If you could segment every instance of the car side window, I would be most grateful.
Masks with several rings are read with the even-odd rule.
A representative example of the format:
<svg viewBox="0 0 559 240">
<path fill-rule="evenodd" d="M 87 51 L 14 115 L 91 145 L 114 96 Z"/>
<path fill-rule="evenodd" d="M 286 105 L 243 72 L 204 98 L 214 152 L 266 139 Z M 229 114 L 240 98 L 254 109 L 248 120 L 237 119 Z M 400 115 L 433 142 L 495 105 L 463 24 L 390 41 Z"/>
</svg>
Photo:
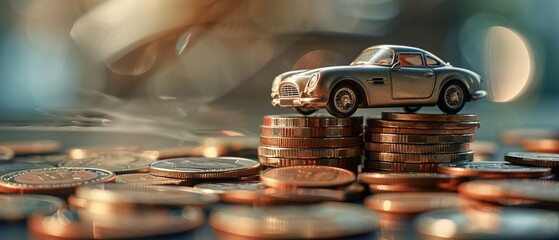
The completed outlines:
<svg viewBox="0 0 559 240">
<path fill-rule="evenodd" d="M 420 67 L 424 66 L 423 61 L 421 54 L 401 53 L 398 57 L 398 62 L 400 62 L 401 66 L 404 67 Z"/>
<path fill-rule="evenodd" d="M 436 66 L 440 66 L 441 64 L 440 62 L 429 56 L 426 56 L 426 60 L 427 66 L 431 67 Z"/>
</svg>

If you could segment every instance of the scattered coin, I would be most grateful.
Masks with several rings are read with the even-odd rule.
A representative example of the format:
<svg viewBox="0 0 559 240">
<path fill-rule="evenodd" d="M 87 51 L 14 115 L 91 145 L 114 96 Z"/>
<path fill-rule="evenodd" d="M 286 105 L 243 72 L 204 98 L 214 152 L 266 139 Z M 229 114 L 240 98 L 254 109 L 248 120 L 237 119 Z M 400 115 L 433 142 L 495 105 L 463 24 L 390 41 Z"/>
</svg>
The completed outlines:
<svg viewBox="0 0 559 240">
<path fill-rule="evenodd" d="M 11 160 L 14 156 L 15 155 L 13 151 L 9 148 L 0 146 L 0 161 L 4 161 Z"/>
<path fill-rule="evenodd" d="M 267 157 L 286 158 L 314 159 L 321 158 L 349 158 L 354 157 L 361 156 L 363 150 L 359 147 L 341 148 L 286 148 L 270 147 L 260 146 L 258 149 L 259 156 Z"/>
<path fill-rule="evenodd" d="M 152 175 L 148 173 L 132 173 L 128 174 L 121 174 L 116 176 L 116 183 L 120 183 L 140 185 L 172 185 L 191 186 L 195 185 L 196 181 L 185 179 L 169 178 Z"/>
<path fill-rule="evenodd" d="M 417 186 L 430 187 L 437 186 L 441 184 L 451 184 L 458 185 L 460 182 L 460 178 L 457 176 L 448 174 L 434 173 L 408 172 L 410 173 L 384 172 L 386 173 L 379 172 L 374 173 L 363 173 L 359 174 L 359 179 L 363 182 L 368 184 L 389 185 L 396 185 Z"/>
<path fill-rule="evenodd" d="M 295 239 L 312 238 L 339 238 L 374 232 L 378 227 L 378 216 L 362 207 L 350 204 L 340 203 L 329 203 L 314 205 L 256 208 L 245 206 L 231 206 L 219 208 L 212 213 L 209 220 L 210 224 L 214 229 L 231 234 L 255 238 Z"/>
<path fill-rule="evenodd" d="M 0 222 L 6 222 L 26 220 L 30 216 L 35 214 L 48 215 L 54 214 L 58 210 L 64 208 L 66 205 L 62 199 L 56 197 L 41 195 L 25 194 L 27 195 L 0 195 Z"/>
<path fill-rule="evenodd" d="M 473 114 L 412 114 L 408 113 L 386 112 L 382 112 L 382 119 L 388 120 L 399 121 L 411 121 L 442 122 L 473 122 L 477 121 L 477 116 Z"/>
<path fill-rule="evenodd" d="M 396 134 L 372 133 L 366 132 L 364 137 L 365 141 L 371 142 L 388 143 L 413 144 L 442 144 L 465 143 L 474 142 L 474 134 L 450 135 L 418 135 Z"/>
<path fill-rule="evenodd" d="M 355 179 L 355 175 L 351 172 L 347 170 L 339 168 L 324 166 L 290 166 L 292 167 L 272 168 L 261 173 L 261 179 L 262 183 L 268 186 L 276 188 L 330 188 L 344 186 L 351 184 Z"/>
<path fill-rule="evenodd" d="M 8 142 L 0 142 L 0 147 L 5 147 L 11 149 L 15 155 L 43 154 L 55 153 L 61 150 L 61 146 L 60 142 L 52 140 L 36 140 L 32 141 L 28 141 Z"/>
<path fill-rule="evenodd" d="M 362 136 L 352 137 L 326 138 L 302 138 L 280 137 L 269 137 L 261 136 L 260 139 L 260 145 L 263 146 L 275 147 L 288 148 L 326 148 L 324 147 L 333 148 L 352 147 L 356 146 L 360 146 L 362 143 Z"/>
<path fill-rule="evenodd" d="M 430 153 L 455 153 L 466 152 L 470 150 L 470 143 L 446 144 L 402 144 L 382 143 L 366 142 L 364 146 L 365 150 L 374 152 L 395 153 L 421 154 Z"/>
<path fill-rule="evenodd" d="M 0 192 L 5 193 L 16 193 L 25 194 L 29 193 L 66 196 L 74 192 L 75 188 L 83 185 L 95 183 L 115 182 L 115 174 L 107 170 L 91 168 L 80 168 L 60 167 L 58 168 L 45 168 L 22 170 L 5 174 L 0 177 Z"/>
<path fill-rule="evenodd" d="M 261 135 L 267 137 L 287 137 L 310 138 L 320 138 L 343 137 L 347 137 L 358 136 L 362 134 L 363 130 L 361 125 L 354 127 L 287 127 L 269 126 L 261 125 Z"/>
<path fill-rule="evenodd" d="M 365 169 L 370 170 L 392 171 L 397 172 L 437 172 L 438 167 L 439 163 L 402 163 L 394 162 L 372 161 L 365 161 Z"/>
<path fill-rule="evenodd" d="M 230 157 L 207 158 L 199 157 L 192 157 L 188 158 L 177 158 L 157 161 L 152 163 L 149 168 L 150 174 L 164 177 L 181 178 L 214 179 L 219 179 L 236 178 L 258 174 L 260 171 L 261 166 L 259 162 L 254 160 L 244 158 Z"/>
<path fill-rule="evenodd" d="M 266 189 L 254 190 L 231 190 L 221 194 L 221 200 L 225 202 L 237 204 L 244 204 L 260 206 L 289 205 L 313 204 L 328 201 L 343 201 L 346 199 L 347 193 L 342 190 L 317 188 L 278 189 L 270 188 L 264 188 Z"/>
<path fill-rule="evenodd" d="M 527 140 L 551 139 L 559 139 L 559 130 L 550 128 L 551 129 L 541 128 L 528 128 L 524 129 L 521 128 L 517 129 L 507 129 L 502 132 L 500 136 L 501 142 L 506 145 L 520 145 Z"/>
<path fill-rule="evenodd" d="M 483 201 L 500 203 L 505 205 L 509 205 L 523 204 L 527 202 L 532 203 L 537 203 L 556 207 L 559 206 L 559 182 L 555 181 L 524 179 L 510 179 L 500 180 L 479 180 L 467 182 L 460 185 L 459 190 L 460 194 L 472 199 Z"/>
<path fill-rule="evenodd" d="M 151 159 L 139 154 L 131 152 L 100 152 L 81 159 L 70 159 L 59 163 L 58 167 L 82 167 L 99 168 L 108 170 L 117 173 L 125 173 L 147 171 L 150 164 L 156 160 Z"/>
<path fill-rule="evenodd" d="M 513 164 L 544 167 L 549 167 L 554 168 L 559 167 L 559 154 L 545 153 L 518 152 L 510 152 L 505 154 L 505 160 Z"/>
<path fill-rule="evenodd" d="M 457 153 L 439 154 L 429 154 L 397 153 L 381 152 L 377 152 L 367 151 L 365 157 L 369 160 L 382 161 L 386 162 L 405 163 L 437 163 L 448 162 L 467 161 L 471 161 L 473 158 L 473 151 L 461 152 Z"/>
<path fill-rule="evenodd" d="M 529 139 L 522 141 L 521 145 L 524 150 L 529 152 L 548 153 L 559 153 L 559 139 Z"/>
<path fill-rule="evenodd" d="M 121 184 L 114 183 L 110 184 L 102 184 L 90 185 L 81 187 L 76 190 L 76 197 L 91 201 L 110 203 L 118 203 L 145 206 L 145 205 L 172 206 L 204 206 L 215 203 L 219 200 L 216 195 L 207 193 L 200 190 L 188 187 L 176 186 L 157 186 Z"/>
<path fill-rule="evenodd" d="M 357 116 L 350 117 L 346 118 L 340 118 L 328 116 L 314 116 L 288 115 L 269 115 L 264 117 L 263 122 L 263 126 L 272 126 L 295 127 L 349 127 L 351 126 L 362 125 L 363 121 L 363 117 Z"/>
<path fill-rule="evenodd" d="M 41 164 L 48 164 L 54 166 L 58 166 L 59 163 L 63 161 L 69 160 L 68 156 L 65 154 L 51 154 L 49 155 L 33 155 L 23 156 L 17 157 L 13 159 L 12 160 L 13 163 L 22 163 Z"/>
<path fill-rule="evenodd" d="M 81 159 L 90 157 L 95 155 L 99 153 L 114 152 L 132 152 L 137 150 L 139 148 L 136 146 L 126 146 L 122 145 L 120 146 L 103 146 L 83 147 L 71 148 L 66 151 L 68 158 L 73 159 Z"/>
<path fill-rule="evenodd" d="M 231 181 L 227 182 L 207 182 L 198 184 L 193 187 L 205 192 L 216 194 L 222 194 L 228 191 L 235 190 L 260 190 L 266 187 L 259 181 Z"/>
<path fill-rule="evenodd" d="M 556 224 L 559 220 L 559 213 L 552 211 L 518 208 L 500 208 L 499 211 L 485 211 L 450 209 L 438 210 L 422 214 L 416 218 L 416 229 L 424 238 L 431 239 L 498 239 L 521 240 L 528 239 L 554 239 L 559 238 L 559 229 Z"/>
<path fill-rule="evenodd" d="M 515 165 L 502 161 L 497 161 L 493 162 L 467 162 L 447 163 L 443 163 L 438 166 L 438 172 L 451 174 L 463 177 L 497 178 L 535 178 L 547 176 L 551 174 L 551 169 L 542 167 L 534 167 Z"/>
<path fill-rule="evenodd" d="M 380 212 L 383 212 L 399 214 L 416 214 L 439 209 L 452 208 L 456 208 L 462 206 L 464 202 L 457 193 L 426 192 L 417 192 L 415 193 L 388 193 L 376 194 L 366 198 L 364 203 L 367 208 Z"/>
<path fill-rule="evenodd" d="M 55 166 L 47 164 L 31 163 L 1 163 L 0 166 L 0 176 L 5 174 L 22 170 L 34 169 L 43 168 L 54 168 Z"/>
</svg>

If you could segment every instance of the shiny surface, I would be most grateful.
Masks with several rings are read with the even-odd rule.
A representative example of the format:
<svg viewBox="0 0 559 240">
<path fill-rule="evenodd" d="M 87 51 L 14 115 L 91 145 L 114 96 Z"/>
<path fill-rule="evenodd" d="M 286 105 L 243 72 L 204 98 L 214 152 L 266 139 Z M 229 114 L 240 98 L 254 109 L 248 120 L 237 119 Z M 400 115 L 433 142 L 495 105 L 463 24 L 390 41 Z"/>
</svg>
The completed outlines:
<svg viewBox="0 0 559 240">
<path fill-rule="evenodd" d="M 290 166 L 292 167 L 287 167 L 264 170 L 261 174 L 261 180 L 265 185 L 275 187 L 284 187 L 288 188 L 293 187 L 335 187 L 348 185 L 356 179 L 354 174 L 350 171 L 334 167 L 320 166 Z"/>
<path fill-rule="evenodd" d="M 458 208 L 465 204 L 458 194 L 452 193 L 426 192 L 419 192 L 417 193 L 388 193 L 376 194 L 365 199 L 364 205 L 368 208 L 377 211 L 401 214 L 414 214 L 426 212 L 434 210 L 450 208 Z"/>
<path fill-rule="evenodd" d="M 56 197 L 41 195 L 25 194 L 27 195 L 0 195 L 0 222 L 18 221 L 25 220 L 32 215 L 35 214 L 49 215 L 66 206 L 65 200 Z"/>
<path fill-rule="evenodd" d="M 78 159 L 72 159 L 64 161 L 59 163 L 58 167 L 82 167 L 99 168 L 108 170 L 117 173 L 126 173 L 143 171 L 146 172 L 149 166 L 154 160 L 139 154 L 130 152 L 99 152 L 84 158 Z"/>
<path fill-rule="evenodd" d="M 532 178 L 543 177 L 551 174 L 551 169 L 543 167 L 534 167 L 514 165 L 503 161 L 494 161 L 490 162 L 470 162 L 448 163 L 439 164 L 438 168 L 439 172 L 466 177 L 502 178 Z"/>
<path fill-rule="evenodd" d="M 151 174 L 166 177 L 189 178 L 235 178 L 257 174 L 260 170 L 260 163 L 254 160 L 243 158 L 231 157 L 209 158 L 192 158 L 177 158 L 158 161 L 151 164 L 149 168 Z"/>
</svg>

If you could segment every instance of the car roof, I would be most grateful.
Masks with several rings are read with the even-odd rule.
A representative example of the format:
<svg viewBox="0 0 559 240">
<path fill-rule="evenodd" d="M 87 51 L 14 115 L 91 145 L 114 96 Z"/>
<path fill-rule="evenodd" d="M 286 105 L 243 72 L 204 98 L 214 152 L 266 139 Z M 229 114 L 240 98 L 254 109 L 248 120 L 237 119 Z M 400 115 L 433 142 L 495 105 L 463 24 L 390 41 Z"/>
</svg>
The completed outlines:
<svg viewBox="0 0 559 240">
<path fill-rule="evenodd" d="M 366 49 L 381 48 L 391 49 L 397 52 L 420 52 L 434 57 L 438 60 L 444 63 L 443 59 L 442 61 L 438 56 L 422 49 L 415 47 L 400 45 L 390 45 L 387 44 L 383 45 L 378 45 L 372 46 Z"/>
</svg>

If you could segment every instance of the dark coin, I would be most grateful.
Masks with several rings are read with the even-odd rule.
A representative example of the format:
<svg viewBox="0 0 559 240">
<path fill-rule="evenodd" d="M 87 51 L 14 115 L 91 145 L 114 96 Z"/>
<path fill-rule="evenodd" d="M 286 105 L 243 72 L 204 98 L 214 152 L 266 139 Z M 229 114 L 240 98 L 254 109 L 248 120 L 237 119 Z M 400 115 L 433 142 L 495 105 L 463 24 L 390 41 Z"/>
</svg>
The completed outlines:
<svg viewBox="0 0 559 240">
<path fill-rule="evenodd" d="M 364 163 L 366 171 L 372 171 L 379 170 L 383 171 L 406 172 L 437 172 L 437 167 L 440 163 L 406 163 L 388 162 L 365 160 Z"/>
<path fill-rule="evenodd" d="M 100 152 L 102 153 L 97 153 L 85 158 L 79 159 L 72 159 L 64 161 L 58 164 L 61 167 L 82 167 L 99 168 L 108 170 L 117 173 L 126 173 L 142 171 L 146 171 L 151 163 L 155 161 L 155 160 L 136 153 L 130 152 Z"/>
<path fill-rule="evenodd" d="M 62 199 L 56 197 L 41 195 L 25 194 L 27 195 L 0 195 L 0 222 L 9 221 L 15 221 L 26 220 L 30 215 L 37 214 L 47 215 L 54 214 L 58 210 L 64 208 L 66 204 Z"/>
<path fill-rule="evenodd" d="M 272 137 L 290 137 L 309 138 L 311 137 L 316 138 L 339 137 L 347 137 L 358 136 L 363 133 L 363 129 L 361 125 L 357 125 L 354 127 L 277 127 L 267 126 L 261 125 L 261 136 Z"/>
<path fill-rule="evenodd" d="M 315 205 L 256 208 L 245 206 L 231 206 L 218 209 L 213 212 L 210 217 L 209 222 L 212 227 L 220 231 L 242 236 L 256 238 L 296 239 L 311 238 L 322 238 L 341 239 L 345 237 L 373 232 L 378 228 L 378 216 L 362 207 L 351 204 L 339 203 L 328 203 Z"/>
<path fill-rule="evenodd" d="M 513 205 L 527 203 L 540 203 L 548 205 L 559 206 L 559 182 L 555 181 L 522 179 L 504 179 L 502 180 L 480 180 L 467 182 L 460 185 L 459 190 L 460 194 L 472 199 L 483 201 L 487 201 Z"/>
<path fill-rule="evenodd" d="M 497 161 L 493 162 L 467 162 L 447 163 L 443 163 L 438 166 L 438 172 L 451 174 L 463 177 L 499 178 L 535 178 L 547 176 L 551 174 L 551 169 L 542 167 L 534 167 L 515 165 L 502 161 Z"/>
<path fill-rule="evenodd" d="M 405 153 L 409 154 L 414 153 L 422 153 L 420 154 L 429 153 L 454 153 L 465 152 L 470 150 L 470 144 L 466 143 L 458 144 L 401 144 L 381 143 L 365 142 L 364 146 L 365 150 L 374 152 L 397 153 Z"/>
<path fill-rule="evenodd" d="M 465 161 L 469 161 L 473 160 L 473 151 L 462 152 L 458 153 L 438 154 L 425 154 L 403 153 L 375 152 L 369 151 L 365 153 L 366 160 L 370 160 L 387 162 L 402 163 L 433 163 L 450 162 Z"/>
<path fill-rule="evenodd" d="M 417 192 L 415 193 L 388 193 L 376 194 L 366 198 L 364 203 L 367 208 L 377 211 L 399 214 L 415 214 L 439 209 L 452 208 L 456 208 L 462 206 L 464 202 L 457 193 L 426 192 Z"/>
<path fill-rule="evenodd" d="M 264 117 L 263 122 L 263 126 L 273 126 L 296 127 L 350 127 L 363 124 L 363 117 L 359 116 L 355 116 L 346 118 L 340 118 L 329 116 L 310 116 L 310 117 L 298 115 L 269 115 Z"/>
<path fill-rule="evenodd" d="M 292 167 L 272 168 L 261 173 L 261 182 L 268 186 L 279 188 L 329 188 L 350 185 L 355 179 L 355 174 L 347 170 L 339 168 L 324 166 L 290 166 Z"/>
<path fill-rule="evenodd" d="M 236 178 L 258 174 L 260 171 L 261 166 L 259 162 L 254 160 L 244 158 L 230 157 L 209 158 L 199 157 L 192 157 L 188 158 L 177 158 L 157 161 L 151 164 L 149 168 L 151 174 L 164 177 L 183 178 L 212 179 L 219 179 Z"/>
<path fill-rule="evenodd" d="M 398 121 L 392 121 L 388 120 L 376 119 L 369 118 L 367 121 L 367 126 L 370 127 L 398 128 L 421 129 L 428 129 L 432 130 L 437 129 L 441 129 L 445 130 L 452 129 L 469 129 L 473 131 L 480 126 L 480 122 L 432 122 Z"/>
<path fill-rule="evenodd" d="M 114 182 L 115 178 L 115 174 L 107 170 L 91 168 L 72 168 L 60 167 L 58 168 L 46 168 L 22 170 L 6 174 L 0 177 L 0 192 L 7 193 L 21 193 L 19 194 L 34 193 L 52 195 L 58 195 L 65 196 L 73 193 L 76 187 L 88 184 L 110 182 Z"/>
<path fill-rule="evenodd" d="M 411 144 L 445 144 L 462 143 L 466 143 L 473 142 L 475 138 L 473 134 L 451 135 L 416 135 L 394 134 L 372 133 L 367 132 L 364 136 L 364 140 L 368 142 L 390 143 Z"/>
<path fill-rule="evenodd" d="M 505 154 L 505 160 L 511 163 L 521 165 L 535 166 L 544 167 L 550 167 L 552 168 L 559 167 L 559 154 L 545 153 L 518 152 L 510 152 Z"/>
<path fill-rule="evenodd" d="M 460 182 L 460 178 L 454 175 L 437 173 L 428 173 L 414 172 L 404 173 L 386 172 L 384 173 L 380 172 L 375 173 L 363 173 L 359 174 L 359 179 L 363 182 L 368 184 L 389 185 L 423 186 L 429 187 L 432 186 L 436 186 L 440 184 L 452 184 L 456 185 Z"/>
<path fill-rule="evenodd" d="M 211 182 L 201 183 L 194 186 L 195 189 L 201 190 L 205 192 L 216 194 L 222 194 L 228 191 L 235 190 L 260 190 L 266 187 L 259 181 L 230 181 L 228 182 Z"/>
<path fill-rule="evenodd" d="M 22 170 L 34 169 L 43 168 L 54 168 L 55 166 L 47 164 L 29 163 L 3 163 L 1 164 L 0 165 L 0 176 L 9 173 Z"/>
<path fill-rule="evenodd" d="M 398 134 L 422 135 L 450 135 L 473 134 L 475 131 L 475 129 L 468 129 L 470 128 L 462 129 L 422 129 L 402 128 L 380 127 L 373 127 L 367 126 L 365 128 L 365 132 L 374 133 Z"/>
<path fill-rule="evenodd" d="M 477 121 L 477 115 L 471 114 L 416 114 L 408 113 L 386 112 L 382 112 L 382 119 L 388 120 L 403 121 L 412 121 L 443 122 L 473 122 Z"/>
<path fill-rule="evenodd" d="M 279 147 L 300 148 L 334 148 L 349 147 L 362 146 L 362 136 L 354 137 L 325 138 L 308 138 L 274 137 L 266 137 L 262 136 L 260 139 L 260 145 L 263 146 Z"/>
<path fill-rule="evenodd" d="M 512 240 L 539 239 L 554 239 L 559 238 L 559 229 L 556 224 L 559 220 L 559 213 L 552 211 L 518 208 L 500 208 L 499 211 L 485 211 L 452 209 L 438 210 L 422 214 L 416 218 L 416 229 L 423 237 L 431 239 L 506 239 Z"/>
</svg>

